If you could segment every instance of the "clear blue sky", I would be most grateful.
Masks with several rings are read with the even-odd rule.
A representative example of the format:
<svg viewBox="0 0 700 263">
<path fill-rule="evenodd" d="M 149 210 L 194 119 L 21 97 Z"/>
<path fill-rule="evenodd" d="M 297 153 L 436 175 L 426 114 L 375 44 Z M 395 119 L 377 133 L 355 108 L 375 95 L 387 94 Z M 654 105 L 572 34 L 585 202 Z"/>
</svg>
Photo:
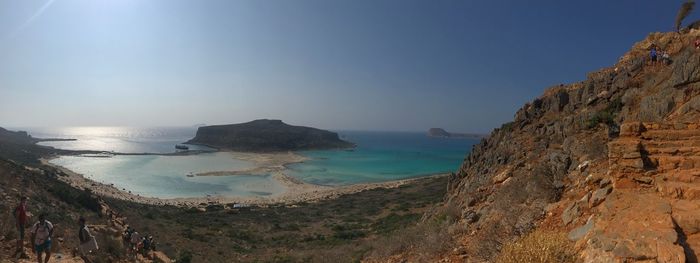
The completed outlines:
<svg viewBox="0 0 700 263">
<path fill-rule="evenodd" d="M 513 118 L 515 110 L 550 86 L 583 80 L 587 72 L 613 64 L 633 43 L 642 39 L 651 31 L 672 31 L 675 14 L 682 1 L 526 1 L 296 0 L 206 1 L 182 0 L 0 0 L 0 127 L 94 125 L 157 126 L 234 123 L 260 118 L 281 119 L 289 123 L 330 129 L 423 131 L 431 127 L 443 127 L 451 131 L 486 132 Z"/>
</svg>

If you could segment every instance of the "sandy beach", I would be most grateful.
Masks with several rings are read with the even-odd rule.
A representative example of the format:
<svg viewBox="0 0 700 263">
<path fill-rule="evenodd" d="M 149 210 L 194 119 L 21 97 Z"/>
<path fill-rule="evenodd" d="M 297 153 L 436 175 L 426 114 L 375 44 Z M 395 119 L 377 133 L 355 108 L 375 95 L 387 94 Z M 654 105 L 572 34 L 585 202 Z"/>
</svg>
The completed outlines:
<svg viewBox="0 0 700 263">
<path fill-rule="evenodd" d="M 271 174 L 273 179 L 278 182 L 285 188 L 284 192 L 263 197 L 211 196 L 206 196 L 194 198 L 177 198 L 167 199 L 141 196 L 125 190 L 119 189 L 110 184 L 106 184 L 87 179 L 82 175 L 66 168 L 50 163 L 50 159 L 41 159 L 43 164 L 56 168 L 61 172 L 59 179 L 79 189 L 88 189 L 98 195 L 152 205 L 171 205 L 183 207 L 203 207 L 214 204 L 227 204 L 258 205 L 262 206 L 274 204 L 281 204 L 290 205 L 302 202 L 314 202 L 322 200 L 336 198 L 341 195 L 350 194 L 377 188 L 395 188 L 419 179 L 415 178 L 375 183 L 358 184 L 334 187 L 310 184 L 287 175 L 285 165 L 287 164 L 306 161 L 306 157 L 291 152 L 283 153 L 253 153 L 229 152 L 233 158 L 254 163 L 255 167 L 249 169 L 237 171 L 215 171 L 196 174 L 196 176 L 235 176 L 241 174 Z M 444 176 L 447 174 L 437 174 L 431 176 Z"/>
</svg>

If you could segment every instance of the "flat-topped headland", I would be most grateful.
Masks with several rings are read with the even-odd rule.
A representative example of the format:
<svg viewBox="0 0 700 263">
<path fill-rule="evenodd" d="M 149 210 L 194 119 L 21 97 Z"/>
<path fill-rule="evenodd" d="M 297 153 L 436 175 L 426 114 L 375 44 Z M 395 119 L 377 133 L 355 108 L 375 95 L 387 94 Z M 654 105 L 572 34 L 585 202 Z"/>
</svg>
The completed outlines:
<svg viewBox="0 0 700 263">
<path fill-rule="evenodd" d="M 446 138 L 459 138 L 480 139 L 485 137 L 487 136 L 482 134 L 468 133 L 457 133 L 449 132 L 442 128 L 430 128 L 427 133 L 427 136 L 431 137 Z"/>
<path fill-rule="evenodd" d="M 219 125 L 199 127 L 194 138 L 186 143 L 200 145 L 226 150 L 245 152 L 277 152 L 307 150 L 317 150 L 351 148 L 355 146 L 354 144 L 340 139 L 337 133 L 333 132 L 309 127 L 288 125 L 280 120 L 276 120 L 261 119 L 245 123 L 224 125 Z"/>
</svg>

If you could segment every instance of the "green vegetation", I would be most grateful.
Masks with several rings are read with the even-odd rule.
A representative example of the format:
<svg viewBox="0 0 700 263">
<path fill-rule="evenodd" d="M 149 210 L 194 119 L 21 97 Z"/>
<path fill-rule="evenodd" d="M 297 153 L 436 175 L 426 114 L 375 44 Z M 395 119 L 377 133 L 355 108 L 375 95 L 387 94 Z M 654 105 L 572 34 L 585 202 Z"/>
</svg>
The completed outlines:
<svg viewBox="0 0 700 263">
<path fill-rule="evenodd" d="M 508 122 L 503 124 L 502 125 L 499 129 L 506 133 L 510 133 L 513 129 L 514 122 Z"/>
<path fill-rule="evenodd" d="M 99 202 L 97 198 L 95 198 L 89 190 L 78 190 L 66 184 L 61 182 L 56 182 L 48 191 L 64 202 L 73 205 L 77 207 L 81 207 L 85 208 L 94 212 L 99 212 L 101 207 Z"/>
<path fill-rule="evenodd" d="M 159 250 L 177 257 L 184 248 L 190 251 L 192 262 L 231 262 L 355 262 L 367 256 L 376 248 L 383 247 L 374 240 L 394 239 L 397 234 L 400 240 L 408 235 L 415 237 L 414 243 L 431 235 L 441 227 L 437 222 L 430 223 L 431 227 L 421 226 L 420 231 L 415 232 L 423 214 L 441 202 L 446 190 L 447 176 L 422 179 L 404 186 L 390 189 L 376 189 L 343 196 L 335 199 L 289 206 L 280 204 L 263 207 L 233 208 L 232 204 L 223 205 L 220 209 L 205 212 L 168 206 L 158 208 L 117 200 L 108 200 L 111 205 L 126 216 L 139 232 L 153 235 L 159 244 Z M 444 237 L 445 233 L 438 231 L 437 235 Z"/>
<path fill-rule="evenodd" d="M 417 214 L 413 213 L 400 215 L 395 213 L 392 213 L 387 216 L 380 219 L 373 225 L 374 229 L 379 233 L 384 233 L 384 234 L 393 232 L 399 229 L 404 228 L 413 222 L 415 224 L 421 216 L 421 214 Z"/>
<path fill-rule="evenodd" d="M 190 263 L 192 260 L 193 255 L 192 254 L 190 251 L 186 250 L 182 251 L 181 251 L 177 259 L 176 258 L 176 262 L 181 263 Z"/>
<path fill-rule="evenodd" d="M 618 97 L 610 102 L 606 108 L 602 110 L 597 112 L 591 117 L 587 120 L 586 126 L 588 129 L 592 129 L 596 127 L 601 123 L 611 126 L 615 124 L 614 118 L 621 110 L 623 105 L 621 100 L 622 99 Z"/>
</svg>

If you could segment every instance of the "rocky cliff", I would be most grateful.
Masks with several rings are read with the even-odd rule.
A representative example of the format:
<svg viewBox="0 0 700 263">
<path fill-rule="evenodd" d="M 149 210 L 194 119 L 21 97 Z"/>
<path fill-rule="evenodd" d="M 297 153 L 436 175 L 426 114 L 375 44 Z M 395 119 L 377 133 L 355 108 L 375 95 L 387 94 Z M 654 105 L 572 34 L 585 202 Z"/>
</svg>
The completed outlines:
<svg viewBox="0 0 700 263">
<path fill-rule="evenodd" d="M 693 31 L 685 34 L 671 33 L 653 33 L 637 44 L 614 65 L 589 74 L 585 81 L 552 87 L 517 111 L 514 120 L 495 130 L 472 149 L 457 172 L 451 175 L 446 203 L 461 210 L 458 222 L 467 229 L 452 257 L 467 261 L 491 261 L 503 245 L 538 228 L 552 229 L 567 233 L 570 240 L 575 242 L 583 262 L 696 262 L 700 249 L 700 141 L 700 52 L 690 44 L 700 33 Z M 671 65 L 649 63 L 646 58 L 652 44 L 671 53 Z"/>
<path fill-rule="evenodd" d="M 353 144 L 339 139 L 338 134 L 333 132 L 308 127 L 288 125 L 279 120 L 270 120 L 264 119 L 238 124 L 207 126 L 198 128 L 196 135 L 193 139 L 187 142 L 190 144 L 199 144 L 228 150 L 262 152 L 300 150 L 344 148 L 353 147 Z"/>
</svg>

